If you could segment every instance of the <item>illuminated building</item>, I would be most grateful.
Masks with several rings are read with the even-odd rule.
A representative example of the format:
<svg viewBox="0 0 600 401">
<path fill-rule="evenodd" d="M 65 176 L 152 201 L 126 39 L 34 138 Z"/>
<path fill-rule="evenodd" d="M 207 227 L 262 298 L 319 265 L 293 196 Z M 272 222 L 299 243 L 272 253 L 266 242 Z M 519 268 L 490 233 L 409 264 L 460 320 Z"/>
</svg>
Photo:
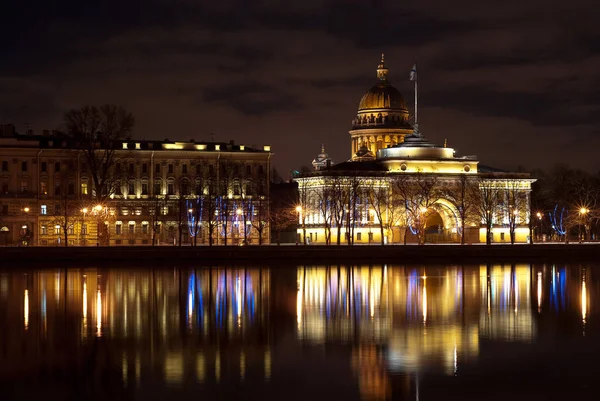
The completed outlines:
<svg viewBox="0 0 600 401">
<path fill-rule="evenodd" d="M 357 115 L 350 130 L 351 150 L 349 161 L 325 167 L 322 162 L 314 164 L 314 171 L 297 175 L 295 179 L 299 187 L 299 228 L 297 232 L 299 242 L 322 243 L 349 243 L 460 242 L 463 231 L 465 243 L 486 242 L 487 227 L 491 226 L 490 242 L 525 242 L 529 241 L 530 201 L 531 184 L 535 181 L 529 174 L 504 172 L 480 165 L 476 156 L 457 156 L 455 150 L 446 145 L 440 146 L 429 141 L 416 129 L 409 124 L 409 114 L 402 96 L 390 83 L 383 57 L 377 69 L 377 82 L 360 100 Z M 461 188 L 479 188 L 481 197 L 490 198 L 469 209 L 457 200 Z M 468 201 L 476 197 L 461 196 Z M 459 210 L 471 210 L 464 213 Z"/>
<path fill-rule="evenodd" d="M 214 221 L 213 244 L 223 244 L 226 235 L 229 244 L 236 244 L 246 237 L 253 243 L 259 243 L 257 228 L 258 221 L 267 220 L 271 147 L 252 148 L 234 143 L 154 141 L 121 140 L 109 145 L 115 152 L 114 163 L 110 167 L 110 196 L 99 205 L 94 192 L 93 174 L 81 149 L 68 137 L 63 134 L 45 131 L 43 135 L 22 135 L 15 133 L 13 128 L 0 134 L 0 244 L 45 245 L 64 245 L 66 230 L 69 245 L 124 245 L 177 244 L 206 244 L 209 240 L 207 225 L 209 219 Z M 213 211 L 214 216 L 209 216 L 205 199 L 209 196 L 219 202 Z M 269 243 L 269 229 L 265 226 L 262 235 L 263 243 Z"/>
</svg>

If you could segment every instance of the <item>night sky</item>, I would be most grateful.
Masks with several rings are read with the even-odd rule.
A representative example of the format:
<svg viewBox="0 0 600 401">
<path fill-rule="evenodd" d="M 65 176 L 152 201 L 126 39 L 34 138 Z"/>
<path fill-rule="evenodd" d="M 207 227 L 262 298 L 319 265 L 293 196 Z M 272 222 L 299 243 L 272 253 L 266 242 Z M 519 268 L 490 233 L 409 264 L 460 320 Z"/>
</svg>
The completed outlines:
<svg viewBox="0 0 600 401">
<path fill-rule="evenodd" d="M 560 161 L 595 172 L 600 168 L 600 90 L 600 3 L 596 0 L 552 2 L 546 0 L 496 1 L 466 0 L 397 1 L 339 0 L 268 1 L 132 0 L 67 0 L 63 1 L 3 0 L 0 4 L 0 124 L 14 123 L 19 131 L 61 128 L 62 115 L 66 110 L 87 104 L 116 103 L 132 111 L 136 118 L 135 137 L 149 139 L 209 140 L 228 141 L 249 145 L 271 144 L 276 167 L 284 177 L 290 169 L 309 164 L 324 143 L 336 163 L 350 158 L 349 128 L 361 97 L 376 81 L 375 71 L 381 52 L 385 52 L 391 82 L 401 91 L 412 113 L 413 90 L 407 76 L 415 58 L 419 61 L 419 114 L 421 130 L 429 140 L 456 148 L 458 155 L 478 155 L 482 163 L 501 168 L 546 168 Z"/>
</svg>

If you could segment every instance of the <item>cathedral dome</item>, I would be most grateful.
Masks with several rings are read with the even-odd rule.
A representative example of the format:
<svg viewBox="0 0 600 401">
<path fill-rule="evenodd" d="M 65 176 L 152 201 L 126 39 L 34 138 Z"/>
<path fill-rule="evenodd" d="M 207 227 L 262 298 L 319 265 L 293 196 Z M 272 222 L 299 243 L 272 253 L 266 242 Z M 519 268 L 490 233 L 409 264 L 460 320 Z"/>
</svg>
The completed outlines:
<svg viewBox="0 0 600 401">
<path fill-rule="evenodd" d="M 387 77 L 389 70 L 385 67 L 383 55 L 377 70 L 377 77 L 379 82 L 367 91 L 363 96 L 359 104 L 358 112 L 359 111 L 379 109 L 406 110 L 404 99 L 398 90 L 390 84 Z"/>
<path fill-rule="evenodd" d="M 375 85 L 367 92 L 363 96 L 359 104 L 358 111 L 377 109 L 407 109 L 401 94 L 397 89 L 390 85 L 388 81 L 382 81 Z"/>
</svg>

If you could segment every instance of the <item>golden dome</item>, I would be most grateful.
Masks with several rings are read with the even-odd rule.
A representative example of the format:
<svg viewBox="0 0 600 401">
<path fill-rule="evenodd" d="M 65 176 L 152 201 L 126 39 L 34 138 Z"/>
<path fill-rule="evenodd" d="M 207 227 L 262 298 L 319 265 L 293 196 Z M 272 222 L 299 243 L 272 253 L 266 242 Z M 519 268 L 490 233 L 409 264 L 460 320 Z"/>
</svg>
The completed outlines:
<svg viewBox="0 0 600 401">
<path fill-rule="evenodd" d="M 406 109 L 405 103 L 400 92 L 386 81 L 383 81 L 375 85 L 364 94 L 359 104 L 359 111 L 370 109 Z"/>
<path fill-rule="evenodd" d="M 406 109 L 405 103 L 399 91 L 391 85 L 387 78 L 389 70 L 385 67 L 383 53 L 382 58 L 377 70 L 377 77 L 380 81 L 366 92 L 363 96 L 359 104 L 359 111 L 373 109 Z"/>
</svg>

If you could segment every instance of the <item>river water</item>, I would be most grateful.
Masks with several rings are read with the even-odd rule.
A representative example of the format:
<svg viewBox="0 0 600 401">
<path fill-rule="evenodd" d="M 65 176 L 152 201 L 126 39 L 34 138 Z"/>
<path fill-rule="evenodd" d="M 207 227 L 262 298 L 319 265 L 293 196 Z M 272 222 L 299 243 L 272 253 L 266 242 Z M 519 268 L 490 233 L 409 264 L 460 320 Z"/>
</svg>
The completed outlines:
<svg viewBox="0 0 600 401">
<path fill-rule="evenodd" d="M 139 267 L 41 268 L 37 269 L 3 268 L 0 272 L 0 400 L 330 400 L 482 400 L 600 399 L 600 324 L 600 265 L 511 264 L 438 266 L 382 264 L 377 265 L 184 267 L 147 268 Z"/>
</svg>

